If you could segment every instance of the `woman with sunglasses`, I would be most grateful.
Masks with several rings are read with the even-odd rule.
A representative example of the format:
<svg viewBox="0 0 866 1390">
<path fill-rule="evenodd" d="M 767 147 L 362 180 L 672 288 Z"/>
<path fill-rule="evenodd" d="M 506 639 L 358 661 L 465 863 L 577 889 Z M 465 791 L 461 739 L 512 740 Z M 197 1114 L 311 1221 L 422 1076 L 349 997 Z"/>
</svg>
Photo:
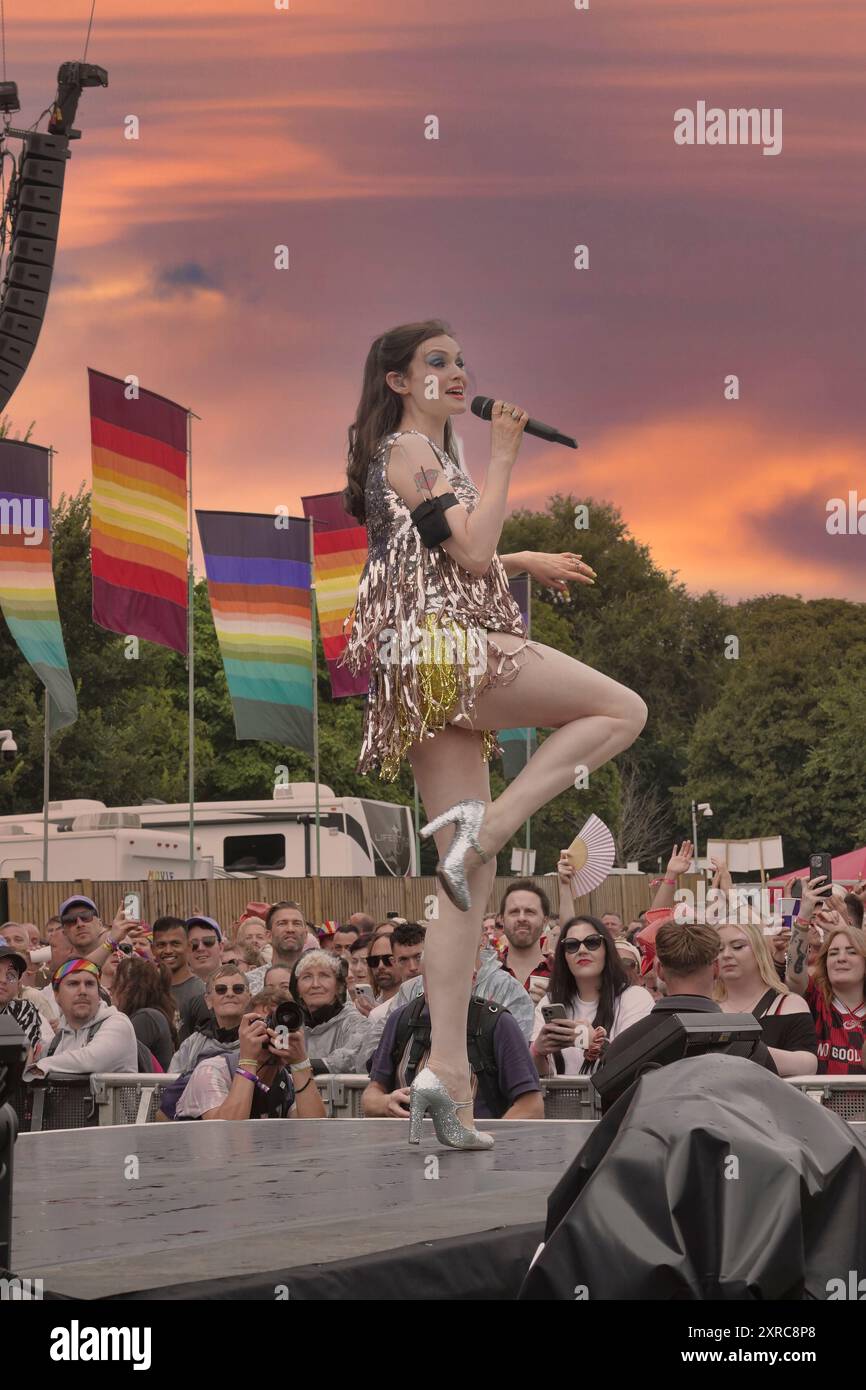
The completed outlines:
<svg viewBox="0 0 866 1390">
<path fill-rule="evenodd" d="M 232 1051 L 237 1046 L 241 1019 L 249 1007 L 251 998 L 248 981 L 240 965 L 222 964 L 207 981 L 205 998 L 210 1014 L 208 1021 L 191 1033 L 181 1043 L 171 1060 L 170 1069 L 173 1073 L 189 1071 L 206 1047 L 209 1054 Z"/>
<path fill-rule="evenodd" d="M 653 1002 L 649 992 L 640 985 L 630 984 L 612 935 L 598 917 L 581 914 L 570 919 L 564 926 L 554 954 L 553 965 L 547 996 L 537 1004 L 531 1051 L 540 1075 L 589 1073 L 595 1069 L 605 1045 L 652 1010 Z M 549 1004 L 562 1004 L 566 1011 L 566 1018 L 545 1022 L 542 1009 Z M 590 1046 L 584 1050 L 581 1038 L 585 1031 L 578 1026 L 583 1023 L 589 1026 Z"/>
</svg>

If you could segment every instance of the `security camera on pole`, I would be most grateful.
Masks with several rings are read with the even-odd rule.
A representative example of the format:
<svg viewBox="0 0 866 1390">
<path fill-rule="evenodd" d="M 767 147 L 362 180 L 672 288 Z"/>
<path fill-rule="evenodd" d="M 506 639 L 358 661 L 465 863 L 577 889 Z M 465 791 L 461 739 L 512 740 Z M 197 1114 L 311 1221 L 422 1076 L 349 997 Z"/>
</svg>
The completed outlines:
<svg viewBox="0 0 866 1390">
<path fill-rule="evenodd" d="M 693 827 L 693 835 L 694 857 L 692 867 L 692 872 L 698 872 L 699 864 L 697 826 L 697 812 L 699 812 L 705 817 L 712 817 L 713 811 L 710 803 L 697 803 L 692 800 L 691 808 Z"/>
</svg>

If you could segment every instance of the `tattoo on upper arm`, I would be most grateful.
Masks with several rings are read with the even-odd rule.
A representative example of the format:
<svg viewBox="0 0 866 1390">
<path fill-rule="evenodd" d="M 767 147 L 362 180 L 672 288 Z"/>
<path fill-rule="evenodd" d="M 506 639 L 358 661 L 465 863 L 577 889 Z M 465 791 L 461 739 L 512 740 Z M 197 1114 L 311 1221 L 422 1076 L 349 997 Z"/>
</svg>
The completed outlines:
<svg viewBox="0 0 866 1390">
<path fill-rule="evenodd" d="M 432 489 L 439 475 L 439 470 L 432 468 L 427 469 L 422 469 L 414 475 L 414 481 L 418 492 L 422 493 L 426 490 L 432 494 Z"/>
</svg>

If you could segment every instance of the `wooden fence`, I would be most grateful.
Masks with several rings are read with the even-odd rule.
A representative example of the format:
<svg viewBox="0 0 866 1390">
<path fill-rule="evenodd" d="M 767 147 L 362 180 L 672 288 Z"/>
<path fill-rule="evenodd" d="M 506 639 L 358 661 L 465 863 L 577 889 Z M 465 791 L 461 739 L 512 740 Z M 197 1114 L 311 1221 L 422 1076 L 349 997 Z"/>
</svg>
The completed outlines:
<svg viewBox="0 0 866 1390">
<path fill-rule="evenodd" d="M 47 883 L 0 879 L 0 921 L 33 922 L 41 928 L 65 898 L 79 892 L 95 900 L 103 920 L 110 923 L 128 892 L 140 894 L 143 918 L 149 922 L 165 914 L 187 917 L 200 912 L 227 926 L 235 922 L 249 901 L 295 900 L 301 904 L 308 920 L 317 924 L 329 919 L 344 922 L 353 912 L 366 912 L 378 922 L 385 921 L 388 911 L 421 923 L 432 914 L 424 911 L 438 891 L 435 877 L 395 878 L 361 877 L 325 878 L 293 878 L 261 876 L 242 880 L 234 879 L 112 882 L 83 880 Z M 649 886 L 651 875 L 632 874 L 610 877 L 596 891 L 578 901 L 577 910 L 600 915 L 615 910 L 627 924 L 650 904 L 654 891 Z M 554 915 L 559 911 L 558 878 L 554 875 L 531 877 L 548 895 Z M 503 894 L 515 876 L 499 876 L 487 904 L 488 911 L 497 911 Z M 700 876 L 682 875 L 679 885 L 694 889 Z"/>
</svg>

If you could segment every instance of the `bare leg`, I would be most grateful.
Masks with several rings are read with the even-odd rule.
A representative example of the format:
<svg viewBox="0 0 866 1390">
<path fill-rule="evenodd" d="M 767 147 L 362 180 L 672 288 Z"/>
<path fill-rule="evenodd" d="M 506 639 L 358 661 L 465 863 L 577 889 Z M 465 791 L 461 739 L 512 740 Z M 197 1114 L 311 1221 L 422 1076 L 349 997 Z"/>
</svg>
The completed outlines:
<svg viewBox="0 0 866 1390">
<path fill-rule="evenodd" d="M 466 865 L 473 907 L 466 913 L 457 909 L 440 889 L 438 896 L 438 918 L 429 923 L 424 948 L 425 991 L 430 1009 L 432 1038 L 429 1065 L 447 1087 L 454 1100 L 470 1099 L 470 1072 L 467 1051 L 467 1020 L 475 958 L 479 945 L 484 911 L 495 876 L 495 860 L 482 865 L 473 854 L 475 866 Z M 488 765 L 481 756 L 482 734 L 448 726 L 430 738 L 413 745 L 408 754 L 428 820 L 460 800 L 472 797 L 490 802 Z M 448 826 L 434 836 L 441 859 L 453 838 L 453 827 Z M 467 1127 L 472 1125 L 472 1108 L 460 1109 L 458 1120 Z"/>
<path fill-rule="evenodd" d="M 477 730 L 532 726 L 554 729 L 517 776 L 494 801 L 487 813 L 479 837 L 484 850 L 499 850 L 527 819 L 553 798 L 574 785 L 578 766 L 592 772 L 632 744 L 645 724 L 648 710 L 643 700 L 630 689 L 577 660 L 540 643 L 533 643 L 541 657 L 529 652 L 519 673 L 506 685 L 486 689 L 478 696 L 473 726 Z M 509 634 L 490 634 L 505 651 L 513 651 L 521 640 Z M 466 859 L 467 870 L 479 860 L 471 850 Z"/>
</svg>

